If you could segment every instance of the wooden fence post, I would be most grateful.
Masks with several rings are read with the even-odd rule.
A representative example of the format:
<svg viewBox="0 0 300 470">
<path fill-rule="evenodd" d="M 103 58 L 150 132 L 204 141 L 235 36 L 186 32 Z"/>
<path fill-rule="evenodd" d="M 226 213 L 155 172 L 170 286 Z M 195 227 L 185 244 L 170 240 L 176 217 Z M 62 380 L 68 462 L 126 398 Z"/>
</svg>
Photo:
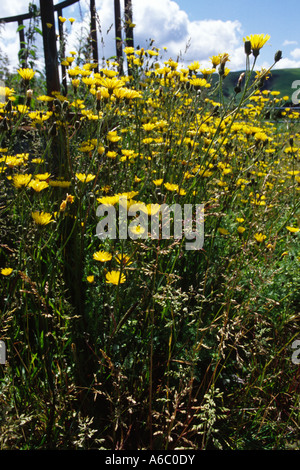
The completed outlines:
<svg viewBox="0 0 300 470">
<path fill-rule="evenodd" d="M 65 59 L 65 48 L 64 35 L 64 31 L 63 24 L 59 19 L 60 15 L 62 18 L 62 10 L 63 9 L 59 8 L 57 10 L 57 14 L 59 30 L 60 49 L 61 55 L 60 60 Z M 67 86 L 66 69 L 65 65 L 61 65 L 62 81 L 63 89 L 63 93 L 66 97 L 67 93 Z"/>
<path fill-rule="evenodd" d="M 134 47 L 133 34 L 132 19 L 133 21 L 132 10 L 132 0 L 125 0 L 125 36 L 126 46 L 129 47 Z"/>
<path fill-rule="evenodd" d="M 97 34 L 96 19 L 96 15 L 95 0 L 90 0 L 90 5 L 91 25 L 91 38 L 92 46 L 93 62 L 98 65 L 95 69 L 96 72 L 99 72 L 98 61 L 98 51 Z"/>
<path fill-rule="evenodd" d="M 115 25 L 116 45 L 116 49 L 117 61 L 119 65 L 120 74 L 123 74 L 123 63 L 122 42 L 122 34 L 121 17 L 120 4 L 120 0 L 114 0 Z"/>
<path fill-rule="evenodd" d="M 52 92 L 55 91 L 60 92 L 60 85 L 58 69 L 58 58 L 56 42 L 54 11 L 53 0 L 40 0 L 40 7 L 42 26 L 44 51 L 46 74 L 47 92 L 49 96 L 52 96 Z"/>
<path fill-rule="evenodd" d="M 22 67 L 26 68 L 27 66 L 27 59 L 25 51 L 25 42 L 24 25 L 22 19 L 18 19 L 18 26 L 20 45 L 19 58 L 20 64 L 21 62 Z"/>
</svg>

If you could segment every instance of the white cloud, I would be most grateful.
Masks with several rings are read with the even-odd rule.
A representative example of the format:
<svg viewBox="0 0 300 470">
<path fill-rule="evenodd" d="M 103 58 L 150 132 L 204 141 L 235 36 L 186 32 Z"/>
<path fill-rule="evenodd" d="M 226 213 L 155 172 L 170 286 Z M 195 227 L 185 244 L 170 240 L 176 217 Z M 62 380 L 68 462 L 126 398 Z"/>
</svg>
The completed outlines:
<svg viewBox="0 0 300 470">
<path fill-rule="evenodd" d="M 245 56 L 243 46 L 242 24 L 238 21 L 226 21 L 206 19 L 202 20 L 191 20 L 185 11 L 173 0 L 133 0 L 133 22 L 137 25 L 134 29 L 134 45 L 149 48 L 149 40 L 155 40 L 154 45 L 160 48 L 167 47 L 166 60 L 171 57 L 175 61 L 180 54 L 180 63 L 185 65 L 197 59 L 202 66 L 211 66 L 209 58 L 214 55 L 224 52 L 229 53 L 230 61 L 227 65 L 232 70 L 242 70 L 245 66 Z M 101 33 L 98 44 L 100 60 L 115 55 L 115 33 L 113 4 L 112 0 L 96 0 L 96 7 L 101 28 Z M 89 28 L 89 2 L 80 1 L 83 18 L 76 17 L 76 6 L 65 9 L 63 13 L 65 17 L 75 16 L 76 20 L 68 37 L 68 43 L 66 52 L 77 48 L 78 42 L 78 37 L 81 33 L 81 28 Z M 19 39 L 16 31 L 17 23 L 6 25 L 4 35 L 0 36 L 0 49 L 8 55 L 12 66 L 18 65 L 17 57 L 19 46 Z M 7 2 L 2 2 L 0 9 L 0 16 L 14 15 L 28 11 L 28 0 L 11 0 Z M 39 50 L 39 57 L 43 56 L 42 50 Z M 121 1 L 122 15 L 123 15 L 123 1 Z M 34 1 L 38 4 L 38 0 Z"/>
<path fill-rule="evenodd" d="M 299 43 L 296 41 L 285 40 L 283 43 L 283 46 L 296 45 Z"/>
<path fill-rule="evenodd" d="M 274 67 L 274 69 L 278 69 L 295 68 L 300 68 L 300 60 L 294 60 L 287 57 L 283 57 Z"/>
<path fill-rule="evenodd" d="M 290 52 L 290 54 L 295 60 L 300 59 L 300 48 L 298 48 L 294 49 L 294 50 Z"/>
</svg>

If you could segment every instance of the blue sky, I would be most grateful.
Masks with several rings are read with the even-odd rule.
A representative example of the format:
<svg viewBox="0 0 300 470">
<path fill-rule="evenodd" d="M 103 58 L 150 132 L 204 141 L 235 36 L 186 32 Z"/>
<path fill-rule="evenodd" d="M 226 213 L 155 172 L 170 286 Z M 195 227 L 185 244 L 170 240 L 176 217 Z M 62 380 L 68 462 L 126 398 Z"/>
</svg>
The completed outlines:
<svg viewBox="0 0 300 470">
<path fill-rule="evenodd" d="M 207 1 L 183 0 L 176 0 L 182 9 L 186 11 L 191 20 L 198 19 L 198 20 L 219 19 L 223 21 L 236 20 L 241 23 L 242 33 L 244 36 L 252 34 L 268 33 L 271 37 L 261 53 L 271 62 L 275 53 L 278 49 L 282 50 L 285 58 L 294 59 L 289 53 L 300 46 L 300 30 L 299 26 L 300 10 L 300 4 L 299 0 L 255 0 L 248 1 L 242 0 L 232 0 L 228 1 L 216 0 Z"/>
<path fill-rule="evenodd" d="M 283 59 L 277 64 L 276 68 L 300 67 L 300 30 L 299 26 L 300 10 L 299 0 L 232 0 L 228 1 L 216 0 L 205 1 L 197 0 L 133 0 L 133 20 L 136 25 L 134 30 L 135 46 L 147 47 L 150 39 L 154 39 L 157 47 L 168 47 L 164 59 L 179 60 L 184 66 L 197 59 L 203 66 L 210 66 L 210 57 L 219 53 L 228 52 L 230 56 L 229 69 L 234 70 L 242 70 L 245 66 L 245 57 L 243 47 L 243 37 L 252 34 L 268 33 L 271 37 L 262 50 L 256 68 L 268 67 L 272 64 L 275 52 L 279 49 L 283 51 Z M 95 0 L 103 33 L 99 56 L 109 57 L 115 54 L 115 48 L 113 18 L 113 0 Z M 80 0 L 82 16 L 80 16 L 78 6 L 70 7 L 64 10 L 64 17 L 74 16 L 76 20 L 72 27 L 68 26 L 68 50 L 76 49 L 81 31 L 89 22 L 88 0 Z M 0 49 L 10 57 L 12 67 L 17 67 L 18 39 L 16 32 L 17 24 L 9 24 L 0 33 Z M 0 17 L 16 15 L 28 11 L 28 0 L 11 0 L 0 4 Z M 42 65 L 42 51 L 40 37 L 37 43 Z M 33 0 L 39 7 L 39 0 Z M 54 0 L 55 5 L 62 0 Z"/>
</svg>

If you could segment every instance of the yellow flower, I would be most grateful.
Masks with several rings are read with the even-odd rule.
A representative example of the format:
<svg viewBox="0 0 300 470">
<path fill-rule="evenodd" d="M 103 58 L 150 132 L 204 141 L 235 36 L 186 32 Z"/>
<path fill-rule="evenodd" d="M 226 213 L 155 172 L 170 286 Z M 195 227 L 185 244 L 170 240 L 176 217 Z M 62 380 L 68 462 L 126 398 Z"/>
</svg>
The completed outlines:
<svg viewBox="0 0 300 470">
<path fill-rule="evenodd" d="M 195 71 L 199 69 L 200 67 L 200 63 L 198 61 L 194 61 L 194 62 L 189 65 L 188 64 L 188 69 L 191 71 Z"/>
<path fill-rule="evenodd" d="M 109 131 L 107 134 L 107 139 L 111 142 L 115 143 L 119 141 L 120 139 L 121 141 L 121 137 L 117 135 L 117 131 Z"/>
<path fill-rule="evenodd" d="M 77 180 L 78 178 L 80 182 L 87 183 L 91 181 L 95 178 L 95 175 L 90 174 L 86 175 L 82 173 L 76 173 Z"/>
<path fill-rule="evenodd" d="M 94 281 L 94 275 L 88 275 L 90 276 L 86 276 L 88 277 L 86 278 L 89 283 L 93 283 Z"/>
<path fill-rule="evenodd" d="M 245 39 L 244 37 L 244 42 L 246 41 L 250 41 L 251 43 L 251 47 L 254 57 L 256 57 L 259 55 L 259 51 L 270 38 L 270 36 L 268 35 L 260 34 L 256 34 L 252 35 L 251 33 L 250 38 L 248 35 Z"/>
<path fill-rule="evenodd" d="M 127 265 L 133 264 L 132 263 L 132 261 L 130 261 L 130 256 L 123 254 L 117 254 L 115 257 L 116 260 L 118 264 Z"/>
<path fill-rule="evenodd" d="M 66 20 L 67 19 L 61 16 L 59 16 L 59 21 L 62 23 L 64 23 Z"/>
<path fill-rule="evenodd" d="M 26 105 L 22 104 L 18 104 L 17 107 L 18 111 L 22 114 L 24 114 L 29 111 L 29 109 Z"/>
<path fill-rule="evenodd" d="M 227 229 L 223 228 L 219 227 L 221 228 L 218 228 L 218 232 L 223 235 L 225 235 L 229 234 L 229 231 Z"/>
<path fill-rule="evenodd" d="M 5 268 L 1 269 L 1 274 L 5 276 L 8 276 L 12 273 L 13 269 L 11 268 Z"/>
<path fill-rule="evenodd" d="M 72 25 L 75 21 L 75 20 L 72 16 L 70 19 L 69 17 L 69 21 Z"/>
<path fill-rule="evenodd" d="M 156 204 L 151 204 L 151 203 L 144 206 L 143 207 L 142 205 L 141 210 L 149 215 L 154 215 L 158 213 L 161 207 L 160 204 L 154 203 Z"/>
<path fill-rule="evenodd" d="M 159 186 L 163 183 L 163 179 L 155 179 L 157 180 L 153 180 L 153 182 L 155 186 Z"/>
<path fill-rule="evenodd" d="M 66 207 L 67 207 L 67 203 L 65 199 L 60 205 L 60 210 L 61 212 L 65 211 Z"/>
<path fill-rule="evenodd" d="M 117 195 L 113 196 L 105 196 L 97 199 L 97 202 L 101 203 L 99 204 L 110 205 L 114 205 L 118 203 L 119 201 L 119 196 Z"/>
<path fill-rule="evenodd" d="M 293 233 L 299 232 L 300 230 L 300 228 L 288 226 L 287 227 L 286 226 L 287 230 Z"/>
<path fill-rule="evenodd" d="M 50 186 L 55 187 L 66 188 L 70 186 L 71 184 L 71 182 L 60 180 L 56 181 L 50 181 L 49 184 Z"/>
<path fill-rule="evenodd" d="M 23 68 L 18 70 L 19 75 L 26 81 L 30 81 L 34 76 L 36 72 L 29 68 Z"/>
<path fill-rule="evenodd" d="M 5 99 L 16 99 L 13 97 L 14 91 L 14 89 L 13 88 L 5 87 L 0 87 L 0 97 L 5 96 Z"/>
<path fill-rule="evenodd" d="M 113 151 L 108 151 L 106 154 L 107 157 L 112 158 L 113 158 L 113 159 L 117 157 L 117 152 Z"/>
<path fill-rule="evenodd" d="M 35 178 L 42 181 L 49 179 L 51 175 L 50 173 L 46 173 L 42 174 L 37 174 L 36 173 Z"/>
<path fill-rule="evenodd" d="M 256 132 L 254 136 L 255 140 L 257 140 L 259 142 L 265 142 L 269 140 L 269 139 L 266 133 L 264 132 L 259 132 L 261 131 L 257 132 Z"/>
<path fill-rule="evenodd" d="M 37 100 L 42 101 L 49 102 L 54 100 L 54 98 L 46 95 L 41 95 L 37 97 Z"/>
<path fill-rule="evenodd" d="M 126 281 L 126 278 L 124 274 L 119 271 L 116 271 L 115 270 L 108 272 L 106 275 L 106 283 L 108 283 L 116 285 L 123 283 Z"/>
<path fill-rule="evenodd" d="M 256 233 L 254 236 L 254 237 L 258 243 L 259 243 L 263 242 L 266 238 L 266 235 L 265 235 L 261 233 Z"/>
<path fill-rule="evenodd" d="M 27 186 L 30 183 L 32 175 L 30 174 L 19 174 L 13 176 L 13 183 L 16 188 L 19 188 Z"/>
<path fill-rule="evenodd" d="M 152 130 L 156 127 L 154 123 L 147 123 L 142 125 L 143 129 L 147 132 L 147 131 L 151 131 Z"/>
<path fill-rule="evenodd" d="M 103 262 L 110 261 L 112 259 L 112 255 L 109 253 L 102 250 L 101 251 L 95 252 L 93 255 L 93 259 L 97 261 Z"/>
<path fill-rule="evenodd" d="M 206 88 L 211 86 L 211 85 L 207 83 L 207 81 L 203 78 L 195 78 L 190 80 L 190 84 L 192 85 L 197 89 L 201 87 L 206 87 Z"/>
<path fill-rule="evenodd" d="M 124 48 L 124 52 L 127 56 L 129 54 L 133 54 L 135 50 L 134 47 L 126 47 Z"/>
<path fill-rule="evenodd" d="M 238 233 L 242 233 L 241 234 L 247 229 L 245 227 L 241 226 L 240 225 L 237 229 Z"/>
<path fill-rule="evenodd" d="M 70 204 L 74 203 L 74 201 L 75 197 L 72 195 L 67 194 L 66 198 L 66 202 L 68 203 L 72 203 Z"/>
<path fill-rule="evenodd" d="M 139 235 L 143 235 L 141 234 L 145 233 L 145 228 L 139 225 L 133 227 L 129 227 L 129 231 L 130 230 L 132 234 Z"/>
<path fill-rule="evenodd" d="M 31 213 L 32 217 L 37 225 L 46 225 L 53 221 L 51 213 L 41 212 L 36 211 Z"/>
<path fill-rule="evenodd" d="M 45 181 L 41 181 L 37 179 L 38 180 L 31 180 L 28 186 L 35 190 L 33 191 L 39 192 L 44 189 L 48 187 L 50 185 Z"/>
<path fill-rule="evenodd" d="M 164 184 L 165 188 L 170 191 L 177 191 L 179 187 L 178 186 L 177 184 L 172 184 L 167 182 L 167 183 Z"/>
<path fill-rule="evenodd" d="M 210 57 L 210 59 L 214 68 L 216 68 L 217 65 L 219 65 L 221 60 L 220 55 L 218 55 Z"/>
<path fill-rule="evenodd" d="M 111 95 L 113 93 L 114 89 L 119 88 L 124 86 L 124 81 L 117 78 L 116 77 L 110 78 L 104 77 L 106 78 L 100 78 L 99 81 L 99 85 L 100 85 L 108 90 L 109 95 Z"/>
</svg>

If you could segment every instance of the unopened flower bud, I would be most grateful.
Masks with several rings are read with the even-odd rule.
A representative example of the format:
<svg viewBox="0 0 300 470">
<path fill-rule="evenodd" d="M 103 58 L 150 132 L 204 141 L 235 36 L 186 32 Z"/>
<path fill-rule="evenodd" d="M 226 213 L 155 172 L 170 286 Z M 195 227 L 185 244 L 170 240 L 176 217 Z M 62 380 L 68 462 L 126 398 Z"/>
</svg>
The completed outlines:
<svg viewBox="0 0 300 470">
<path fill-rule="evenodd" d="M 251 53 L 251 41 L 245 41 L 244 46 L 244 48 L 246 55 L 250 55 Z"/>
<path fill-rule="evenodd" d="M 240 74 L 238 81 L 238 86 L 240 86 L 243 79 L 245 75 L 245 72 L 244 72 Z"/>
<path fill-rule="evenodd" d="M 274 59 L 275 63 L 279 61 L 280 59 L 281 61 L 282 56 L 282 52 L 283 51 L 279 50 L 275 53 Z"/>
<path fill-rule="evenodd" d="M 29 107 L 30 107 L 31 101 L 33 95 L 33 91 L 32 89 L 28 89 L 26 93 L 26 106 Z"/>
<path fill-rule="evenodd" d="M 69 108 L 69 103 L 66 99 L 63 103 L 62 107 L 64 112 L 67 112 Z"/>
<path fill-rule="evenodd" d="M 55 112 L 59 113 L 61 110 L 61 102 L 57 99 L 56 98 L 53 102 L 53 104 Z"/>
</svg>

